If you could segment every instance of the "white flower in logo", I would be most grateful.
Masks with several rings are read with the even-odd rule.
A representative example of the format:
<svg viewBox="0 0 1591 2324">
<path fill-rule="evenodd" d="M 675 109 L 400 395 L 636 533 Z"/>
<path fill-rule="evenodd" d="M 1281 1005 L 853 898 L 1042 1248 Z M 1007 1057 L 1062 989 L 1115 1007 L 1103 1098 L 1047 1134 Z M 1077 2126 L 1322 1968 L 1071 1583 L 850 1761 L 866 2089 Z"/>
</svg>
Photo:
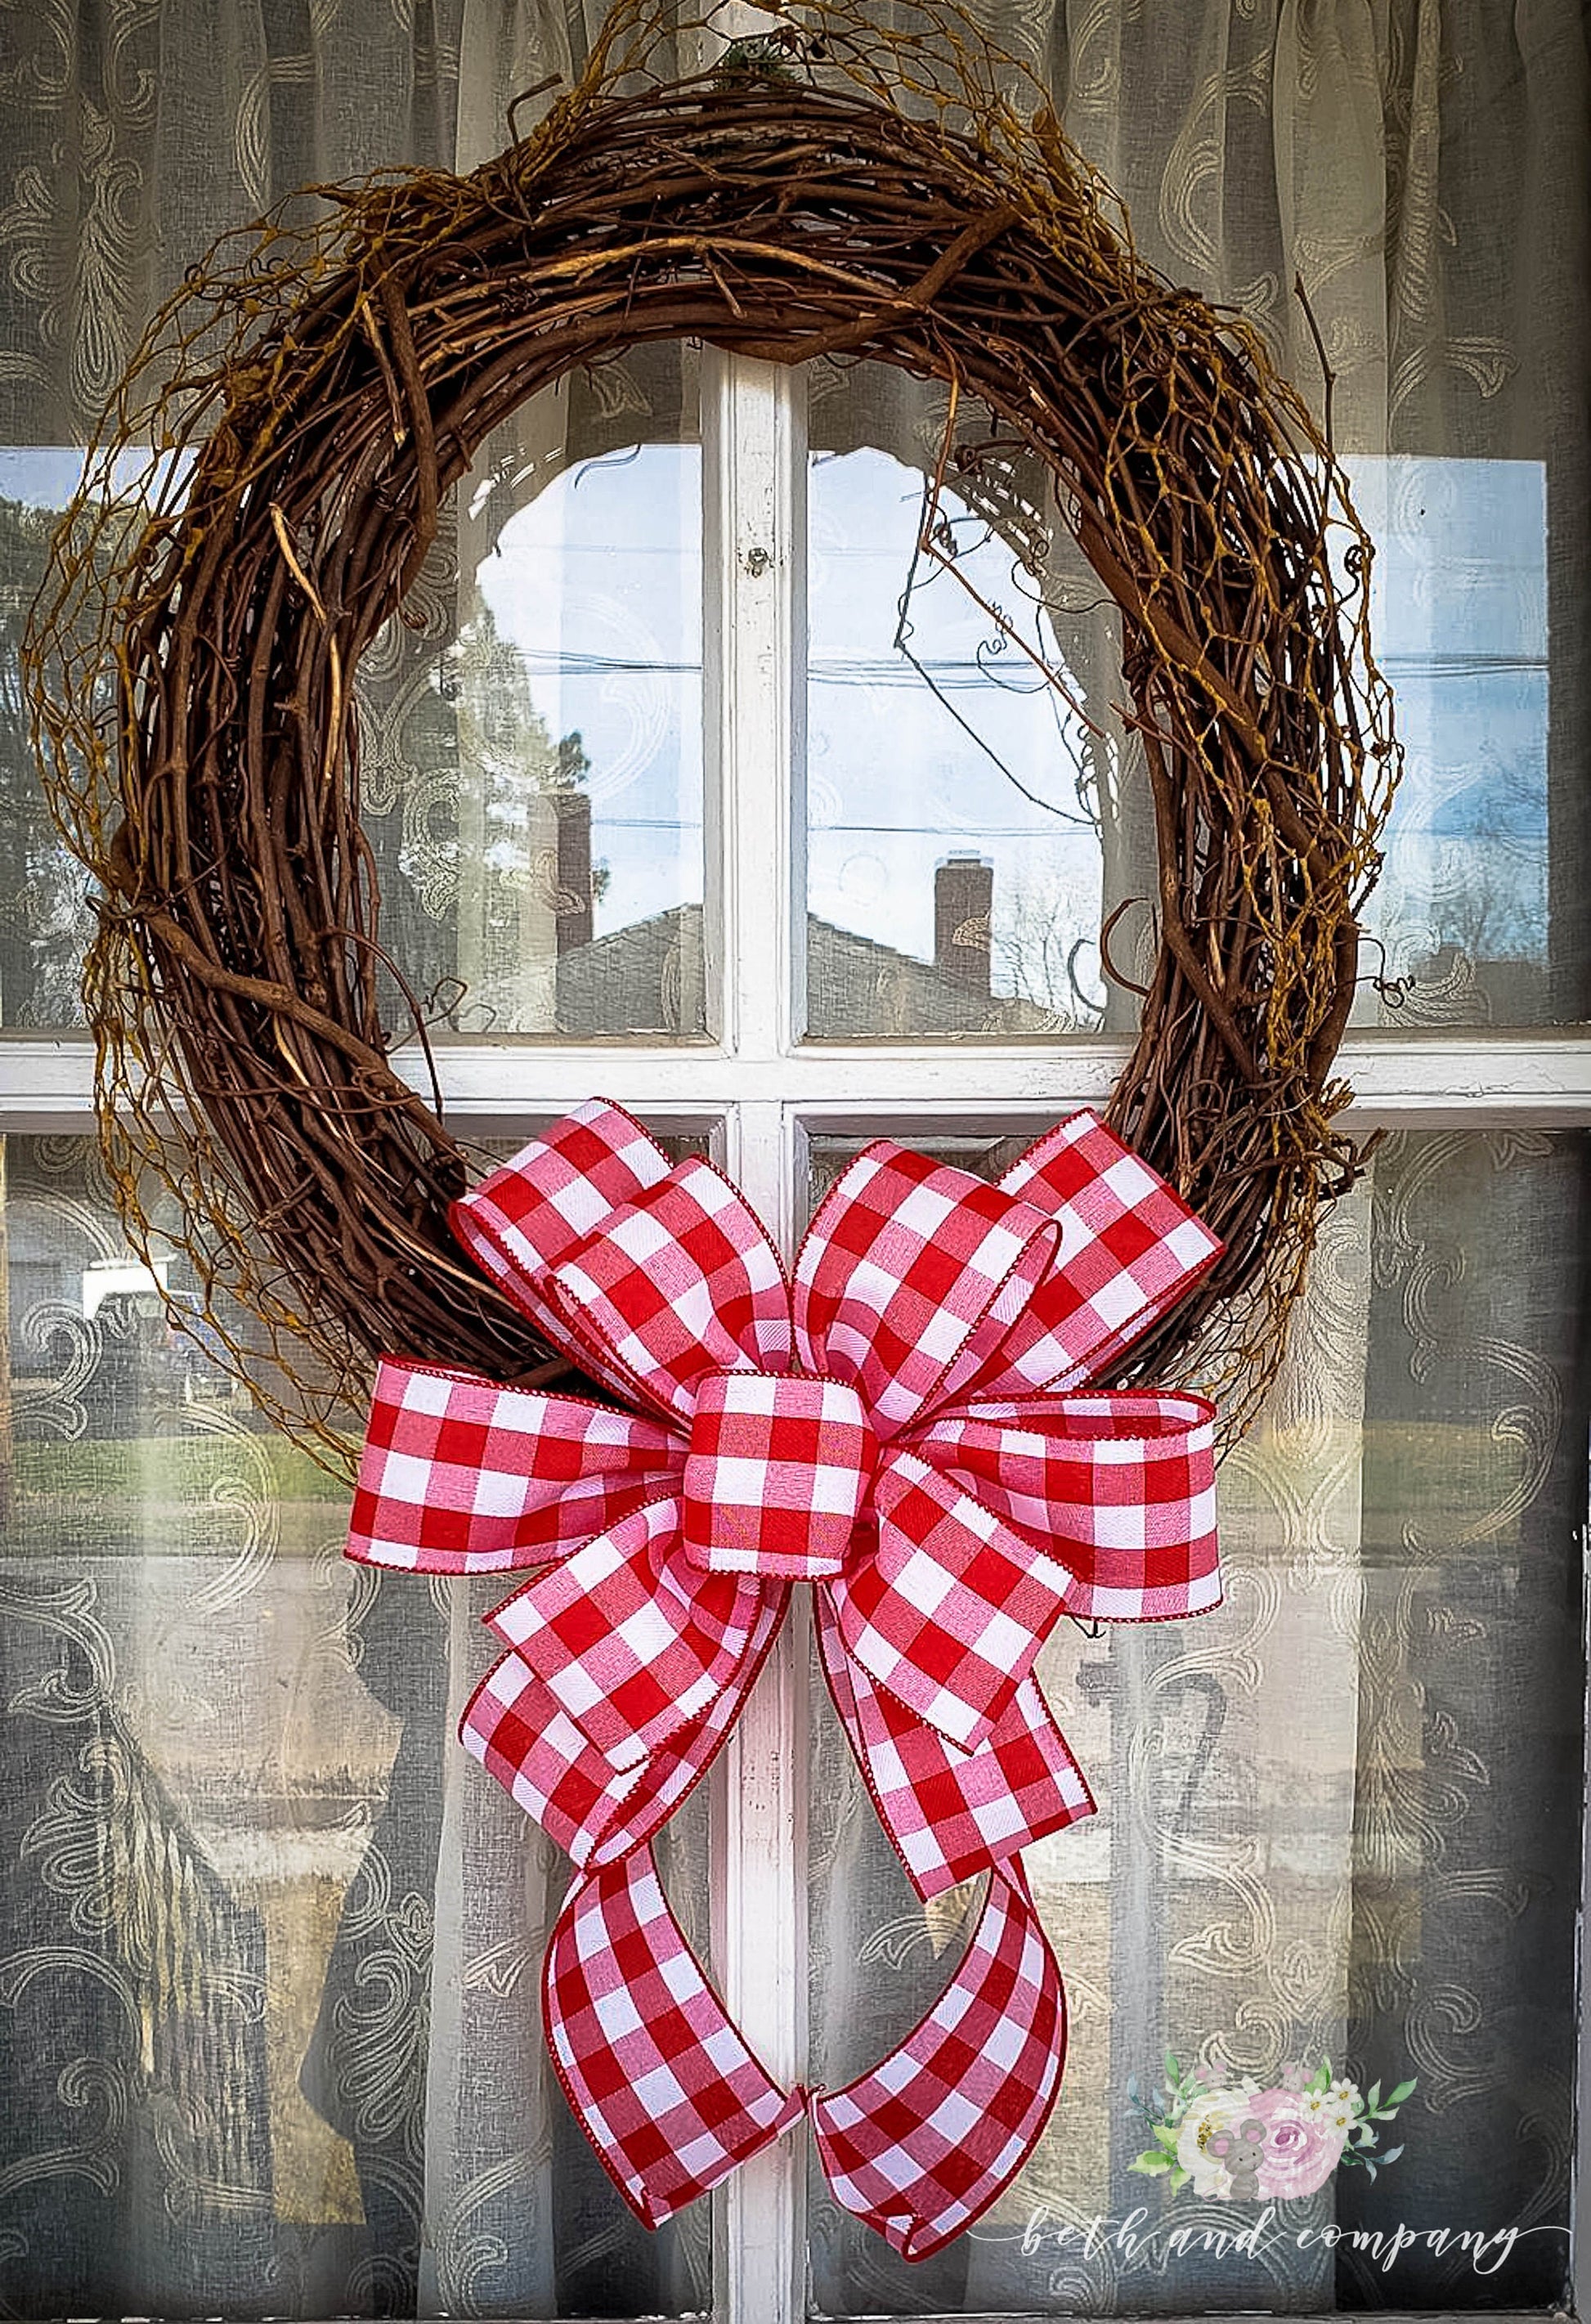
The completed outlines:
<svg viewBox="0 0 1591 2324">
<path fill-rule="evenodd" d="M 1189 2172 L 1196 2196 L 1219 2200 L 1229 2200 L 1232 2190 L 1231 2174 L 1224 2163 L 1208 2151 L 1209 2137 L 1219 2129 L 1236 2127 L 1251 2111 L 1248 2092 L 1224 2089 L 1197 2098 L 1190 2107 L 1179 2129 L 1176 2157 L 1179 2166 Z"/>
</svg>

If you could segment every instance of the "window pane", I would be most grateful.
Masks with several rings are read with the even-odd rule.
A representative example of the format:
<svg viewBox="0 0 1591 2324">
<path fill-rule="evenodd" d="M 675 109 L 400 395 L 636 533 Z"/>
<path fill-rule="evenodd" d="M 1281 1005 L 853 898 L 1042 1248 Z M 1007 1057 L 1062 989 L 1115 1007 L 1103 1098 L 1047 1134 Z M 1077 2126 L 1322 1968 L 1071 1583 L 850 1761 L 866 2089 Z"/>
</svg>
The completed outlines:
<svg viewBox="0 0 1591 2324">
<path fill-rule="evenodd" d="M 29 609 L 44 578 L 54 525 L 80 480 L 81 455 L 67 447 L 0 447 L 0 1025 L 32 1028 L 80 1023 L 82 957 L 93 933 L 85 875 L 60 842 L 43 801 L 19 659 Z"/>
<path fill-rule="evenodd" d="M 1002 1038 L 1098 1029 L 1107 1007 L 1098 951 L 1103 876 L 1101 813 L 1113 815 L 1117 761 L 1109 710 L 1091 698 L 1092 669 L 1117 670 L 1114 650 L 1097 661 L 1099 586 L 1051 530 L 1034 463 L 1007 476 L 1004 505 L 991 512 L 989 494 L 943 491 L 928 551 L 919 550 L 925 472 L 938 457 L 933 392 L 882 374 L 891 420 L 847 447 L 814 450 L 809 477 L 808 858 L 808 1031 L 815 1038 L 977 1036 Z M 814 442 L 832 438 L 838 401 L 861 396 L 853 373 L 837 388 L 820 366 L 814 374 Z M 1051 686 L 1031 653 L 1061 670 L 1070 701 Z"/>
<path fill-rule="evenodd" d="M 936 521 L 921 543 L 924 484 L 942 462 L 945 392 L 876 364 L 813 373 L 809 715 L 809 1032 L 819 1038 L 958 1035 L 999 1038 L 1131 1028 L 1137 1001 L 1100 962 L 1100 922 L 1111 916 L 1110 964 L 1140 983 L 1154 955 L 1154 835 L 1139 752 L 1115 712 L 1123 696 L 1117 610 L 1060 522 L 1047 475 L 1010 453 L 965 465 L 997 433 L 989 414 L 962 402 Z M 1367 907 L 1357 1023 L 1404 1028 L 1564 1022 L 1585 1014 L 1586 916 L 1573 869 L 1582 844 L 1573 659 L 1578 630 L 1564 564 L 1573 542 L 1549 540 L 1550 466 L 1540 459 L 1458 457 L 1437 451 L 1347 456 L 1359 512 L 1375 540 L 1373 644 L 1394 692 L 1407 770 L 1385 836 L 1386 870 Z M 1059 672 L 1063 692 L 1045 684 L 1025 646 Z"/>
<path fill-rule="evenodd" d="M 363 664 L 363 812 L 381 864 L 386 942 L 448 1035 L 685 1038 L 703 1033 L 700 467 L 694 355 L 672 350 L 635 374 L 618 433 L 584 392 L 540 395 L 491 436 L 453 499 L 447 535 L 413 593 L 425 629 L 392 622 Z"/>
<path fill-rule="evenodd" d="M 1384 872 L 1366 915 L 1369 976 L 1358 1012 L 1359 1021 L 1428 1025 L 1543 1022 L 1553 1016 L 1549 898 L 1549 756 L 1550 687 L 1545 466 L 1541 462 L 1403 456 L 1350 462 L 1355 500 L 1377 544 L 1371 608 L 1375 654 L 1394 690 L 1406 767 L 1387 835 Z"/>
<path fill-rule="evenodd" d="M 816 2312 L 1164 2313 L 1549 2305 L 1561 2298 L 1567 2258 L 1581 1777 L 1579 1576 L 1586 1416 L 1580 1350 L 1590 1189 L 1584 1136 L 1454 1134 L 1389 1138 L 1364 1183 L 1329 1215 L 1287 1367 L 1262 1421 L 1221 1471 L 1225 1607 L 1194 1622 L 1055 1633 L 1040 1665 L 1046 1691 L 1099 1803 L 1099 1814 L 1027 1851 L 1026 1865 L 1070 1991 L 1071 2054 L 1055 2115 L 1020 2181 L 966 2239 L 909 2271 L 812 2186 Z M 838 2084 L 901 2036 L 941 1988 L 972 1924 L 977 1892 L 914 1901 L 814 1680 L 812 2076 Z M 1274 2089 L 1291 2064 L 1407 2095 L 1366 2153 L 1382 2174 L 1341 2163 L 1316 2191 L 1275 2199 L 1258 2255 L 1232 2244 L 1265 2210 L 1204 2160 L 1186 2186 L 1141 2172 L 1169 2049 L 1183 2069 Z M 1012 1147 L 960 1142 L 946 1154 L 996 1176 Z M 1400 2222 L 1451 2231 L 1446 2242 L 1389 2249 Z M 845 1158 L 833 1142 L 814 1157 L 814 1195 Z M 1494 2238 L 1480 2255 L 1456 2243 L 1464 2229 Z"/>
<path fill-rule="evenodd" d="M 610 414 L 585 383 L 538 398 L 492 433 L 445 509 L 437 543 L 402 609 L 365 651 L 359 670 L 361 806 L 381 884 L 381 937 L 398 972 L 385 982 L 385 1019 L 393 1041 L 413 1038 L 417 1008 L 433 1035 L 687 1038 L 703 1033 L 700 460 L 694 354 L 668 348 L 609 379 Z M 82 875 L 57 842 L 40 792 L 17 666 L 23 621 L 44 572 L 51 530 L 79 480 L 80 455 L 47 446 L 0 451 L 0 1021 L 31 1027 L 78 1021 L 81 956 L 91 932 Z"/>
<path fill-rule="evenodd" d="M 153 1278 L 123 1241 L 91 1148 L 77 1141 L 11 1139 L 5 1153 L 11 1342 L 0 1379 L 0 1715 L 7 1777 L 0 1804 L 1 2281 L 13 2315 L 674 2314 L 708 2304 L 710 2210 L 703 2205 L 656 2237 L 633 2222 L 558 2097 L 540 2038 L 538 1969 L 566 1868 L 548 1842 L 454 1740 L 459 1710 L 494 1652 L 479 1618 L 504 1589 L 356 1571 L 341 1557 L 347 1495 L 274 1433 L 191 1343 L 170 1333 Z M 705 1938 L 705 1794 L 668 1827 L 660 1858 L 695 1942 Z M 180 1293 L 189 1262 L 175 1251 L 154 1273 Z"/>
</svg>

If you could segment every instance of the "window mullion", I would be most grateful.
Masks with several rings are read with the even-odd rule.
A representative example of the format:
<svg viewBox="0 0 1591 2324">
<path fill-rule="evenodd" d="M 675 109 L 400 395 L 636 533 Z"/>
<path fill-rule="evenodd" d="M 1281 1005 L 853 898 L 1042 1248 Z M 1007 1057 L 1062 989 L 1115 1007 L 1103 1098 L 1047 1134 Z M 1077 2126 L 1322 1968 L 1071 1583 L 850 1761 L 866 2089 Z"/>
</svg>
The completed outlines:
<svg viewBox="0 0 1591 2324">
<path fill-rule="evenodd" d="M 709 984 L 714 998 L 712 1028 L 737 1059 L 766 1061 L 789 1049 L 796 993 L 805 990 L 804 750 L 805 567 L 805 380 L 788 368 L 709 353 L 704 358 L 704 669 L 710 779 L 707 789 Z"/>
<path fill-rule="evenodd" d="M 780 1084 L 794 1042 L 796 994 L 805 991 L 805 875 L 798 851 L 804 829 L 805 380 L 783 367 L 710 354 L 703 364 L 704 536 L 709 1023 L 722 1048 L 725 1157 L 731 1170 L 789 1256 L 796 1217 L 794 1120 Z M 805 1846 L 807 1646 L 804 1606 L 797 1604 L 721 1757 L 713 1814 L 713 1955 L 727 2006 L 768 2069 L 787 2087 L 805 2079 L 806 2024 Z M 797 2324 L 805 2310 L 805 2141 L 786 2137 L 737 2171 L 718 2197 L 715 2241 L 716 2311 L 725 2324 Z"/>
</svg>

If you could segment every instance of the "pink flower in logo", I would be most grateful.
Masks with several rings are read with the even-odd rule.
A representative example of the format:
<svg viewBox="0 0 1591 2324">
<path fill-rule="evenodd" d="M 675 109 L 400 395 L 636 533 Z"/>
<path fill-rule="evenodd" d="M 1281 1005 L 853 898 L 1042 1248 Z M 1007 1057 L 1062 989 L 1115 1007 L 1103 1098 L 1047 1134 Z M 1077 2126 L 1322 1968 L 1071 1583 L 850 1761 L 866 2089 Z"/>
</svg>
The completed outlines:
<svg viewBox="0 0 1591 2324">
<path fill-rule="evenodd" d="M 1265 2144 L 1255 2177 L 1258 2194 L 1283 2201 L 1310 2195 L 1322 2186 L 1338 2165 L 1345 2142 L 1345 2130 L 1309 2106 L 1306 2096 L 1277 2087 L 1257 2093 L 1248 2103 L 1248 2111 L 1265 2126 Z"/>
</svg>

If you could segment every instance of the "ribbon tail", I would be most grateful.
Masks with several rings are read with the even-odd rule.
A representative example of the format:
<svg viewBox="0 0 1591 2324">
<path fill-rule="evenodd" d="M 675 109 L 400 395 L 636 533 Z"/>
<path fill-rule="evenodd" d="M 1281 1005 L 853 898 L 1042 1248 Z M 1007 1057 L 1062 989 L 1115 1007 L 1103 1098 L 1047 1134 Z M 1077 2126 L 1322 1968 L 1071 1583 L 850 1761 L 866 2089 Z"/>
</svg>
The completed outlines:
<svg viewBox="0 0 1591 2324">
<path fill-rule="evenodd" d="M 825 1682 L 878 1816 L 919 1896 L 931 1898 L 1095 1812 L 1089 1787 L 1033 1676 L 1023 1680 L 1005 1717 L 978 1751 L 961 1752 L 880 1688 L 848 1656 L 830 1591 L 817 1592 L 817 1643 Z"/>
<path fill-rule="evenodd" d="M 909 2260 L 924 2260 L 966 2229 L 994 2202 L 1023 2166 L 1044 2131 L 1060 2085 L 1065 2053 L 1065 2001 L 1059 1969 L 1037 1917 L 1019 1861 L 997 1868 L 975 1935 L 952 1982 L 905 2042 L 869 2071 L 840 2090 L 815 2093 L 808 2102 L 820 2158 L 834 2199 Z"/>
<path fill-rule="evenodd" d="M 573 1885 L 555 1925 L 543 1971 L 544 2027 L 556 2072 L 581 2127 L 625 2201 L 652 2229 L 706 2192 L 801 2118 L 804 2093 L 782 2091 L 754 2056 L 712 1987 L 665 1896 L 649 1849 L 645 1848 Z"/>
</svg>

